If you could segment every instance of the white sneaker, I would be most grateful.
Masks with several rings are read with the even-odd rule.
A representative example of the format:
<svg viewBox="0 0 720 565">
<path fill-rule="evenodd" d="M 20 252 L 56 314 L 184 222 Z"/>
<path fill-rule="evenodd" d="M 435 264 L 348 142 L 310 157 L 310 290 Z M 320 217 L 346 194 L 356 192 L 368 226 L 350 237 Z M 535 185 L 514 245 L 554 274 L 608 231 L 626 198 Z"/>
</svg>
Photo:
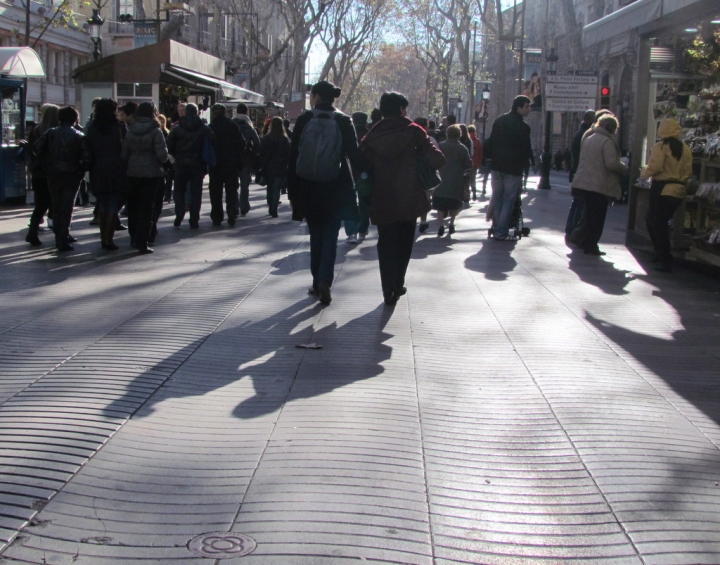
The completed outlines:
<svg viewBox="0 0 720 565">
<path fill-rule="evenodd" d="M 367 233 L 359 233 L 358 236 L 357 241 L 359 242 L 363 242 L 365 239 L 367 235 Z"/>
<path fill-rule="evenodd" d="M 349 244 L 356 244 L 358 243 L 358 239 L 357 234 L 353 234 L 348 237 L 347 236 L 346 243 Z"/>
</svg>

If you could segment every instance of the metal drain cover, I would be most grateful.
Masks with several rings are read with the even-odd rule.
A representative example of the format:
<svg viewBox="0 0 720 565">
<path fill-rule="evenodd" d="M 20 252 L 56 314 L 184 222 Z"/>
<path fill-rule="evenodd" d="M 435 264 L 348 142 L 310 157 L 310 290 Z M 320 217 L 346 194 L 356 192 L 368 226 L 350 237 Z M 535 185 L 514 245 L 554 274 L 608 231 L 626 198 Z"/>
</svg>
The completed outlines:
<svg viewBox="0 0 720 565">
<path fill-rule="evenodd" d="M 254 551 L 257 545 L 255 540 L 246 535 L 232 532 L 212 532 L 202 534 L 195 537 L 190 540 L 187 545 L 188 549 L 198 556 L 217 559 L 234 558 L 241 557 L 249 554 Z"/>
</svg>

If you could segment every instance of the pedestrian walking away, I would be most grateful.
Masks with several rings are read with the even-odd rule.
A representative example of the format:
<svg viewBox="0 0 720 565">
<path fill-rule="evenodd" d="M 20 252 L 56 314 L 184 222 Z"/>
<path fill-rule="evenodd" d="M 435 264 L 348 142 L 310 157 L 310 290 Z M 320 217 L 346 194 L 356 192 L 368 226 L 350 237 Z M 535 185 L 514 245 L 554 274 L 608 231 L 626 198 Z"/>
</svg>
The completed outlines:
<svg viewBox="0 0 720 565">
<path fill-rule="evenodd" d="M 262 169 L 265 176 L 268 211 L 269 215 L 274 218 L 278 218 L 278 207 L 282 188 L 287 185 L 288 166 L 290 159 L 290 141 L 286 133 L 282 118 L 276 116 L 272 118 L 268 133 L 261 139 L 261 157 Z"/>
<path fill-rule="evenodd" d="M 293 219 L 300 221 L 306 219 L 310 234 L 312 284 L 308 293 L 318 296 L 321 303 L 330 304 L 338 235 L 342 220 L 358 221 L 357 202 L 349 158 L 357 158 L 358 142 L 350 117 L 336 110 L 332 103 L 341 95 L 341 89 L 327 81 L 321 81 L 312 86 L 310 99 L 313 110 L 305 113 L 299 117 L 293 130 L 289 168 L 288 194 L 293 210 Z"/>
<path fill-rule="evenodd" d="M 211 118 L 210 129 L 214 132 L 217 157 L 217 163 L 209 168 L 209 192 L 211 204 L 211 219 L 213 226 L 220 226 L 224 218 L 222 196 L 225 191 L 225 208 L 228 226 L 234 226 L 238 212 L 238 175 L 245 147 L 245 141 L 238 125 L 226 116 L 226 107 L 222 104 L 214 104 L 211 109 Z"/>
<path fill-rule="evenodd" d="M 530 136 L 530 128 L 523 120 L 531 111 L 531 100 L 522 94 L 513 100 L 511 111 L 497 118 L 493 124 L 488 144 L 484 154 L 491 159 L 491 182 L 492 192 L 491 201 L 493 220 L 493 232 L 495 240 L 514 241 L 516 237 L 508 233 L 512 214 L 521 190 L 523 175 L 526 168 L 533 161 Z"/>
<path fill-rule="evenodd" d="M 128 188 L 126 176 L 126 167 L 121 155 L 127 132 L 127 125 L 117 119 L 117 102 L 112 99 L 104 98 L 97 101 L 92 119 L 86 130 L 86 135 L 90 158 L 90 188 L 96 199 L 97 204 L 96 208 L 102 248 L 108 251 L 118 250 L 114 240 L 117 214 L 126 200 Z"/>
<path fill-rule="evenodd" d="M 75 200 L 81 181 L 90 161 L 90 157 L 84 134 L 74 128 L 80 116 L 73 107 L 64 107 L 58 111 L 59 126 L 45 131 L 33 146 L 36 155 L 43 159 L 47 159 L 48 188 L 52 199 L 53 215 L 53 227 L 57 249 L 62 252 L 73 250 L 69 234 Z"/>
<path fill-rule="evenodd" d="M 58 113 L 60 108 L 53 104 L 46 104 L 42 109 L 41 122 L 30 133 L 28 137 L 27 149 L 30 153 L 31 184 L 35 201 L 29 224 L 29 228 L 25 241 L 34 246 L 43 245 L 39 237 L 39 228 L 45 214 L 51 217 L 52 201 L 47 179 L 47 155 L 40 157 L 31 149 L 43 133 L 59 125 Z"/>
<path fill-rule="evenodd" d="M 445 157 L 431 142 L 425 130 L 407 118 L 408 100 L 401 93 L 387 92 L 381 96 L 380 105 L 383 119 L 368 132 L 361 144 L 361 165 L 370 170 L 373 183 L 371 198 L 371 221 L 378 227 L 378 239 L 377 248 L 384 303 L 392 307 L 406 291 L 405 280 L 414 242 L 417 218 L 429 211 L 430 207 L 426 193 L 419 181 L 416 170 L 418 160 L 423 159 L 433 168 L 437 170 L 445 164 Z M 465 148 L 459 145 L 456 138 L 455 143 L 466 153 Z M 459 139 L 460 130 L 454 125 Z"/>
<path fill-rule="evenodd" d="M 249 200 L 249 186 L 251 182 L 253 169 L 255 162 L 260 157 L 261 145 L 260 139 L 248 115 L 248 109 L 247 105 L 243 103 L 239 103 L 237 107 L 237 114 L 233 119 L 240 129 L 245 142 L 245 149 L 242 155 L 242 166 L 240 170 L 240 184 L 239 207 L 239 213 L 243 217 L 249 212 L 251 208 Z"/>
<path fill-rule="evenodd" d="M 625 173 L 627 169 L 620 159 L 620 152 L 614 138 L 619 124 L 613 115 L 604 115 L 586 135 L 582 143 L 579 165 L 572 184 L 572 188 L 581 190 L 584 198 L 586 211 L 583 223 L 571 236 L 571 241 L 582 248 L 586 254 L 599 256 L 605 254 L 598 246 L 603 231 L 609 200 L 621 198 L 620 175 Z"/>
<path fill-rule="evenodd" d="M 174 157 L 175 179 L 174 199 L 175 203 L 175 227 L 180 227 L 186 211 L 186 191 L 190 189 L 190 214 L 189 223 L 191 229 L 198 229 L 201 204 L 203 179 L 207 171 L 207 166 L 203 159 L 203 146 L 206 135 L 213 141 L 214 135 L 211 129 L 202 122 L 198 115 L 198 106 L 192 103 L 185 105 L 185 115 L 179 119 L 177 127 L 173 128 L 168 137 L 168 153 Z"/>
<path fill-rule="evenodd" d="M 573 138 L 571 146 L 571 165 L 569 175 L 569 181 L 572 183 L 579 164 L 581 146 L 583 137 L 588 130 L 590 130 L 596 118 L 596 114 L 594 110 L 587 110 L 584 115 L 582 123 Z M 580 225 L 585 212 L 585 205 L 581 191 L 577 190 L 572 190 L 572 200 L 565 227 L 565 235 L 568 239 L 574 230 Z"/>
<path fill-rule="evenodd" d="M 351 220 L 346 220 L 343 222 L 346 235 L 346 243 L 351 244 L 361 243 L 366 238 L 370 221 L 369 218 L 369 205 L 366 199 L 358 198 L 358 210 L 359 220 L 355 222 Z M 356 136 L 359 143 L 365 136 L 369 130 L 367 123 L 368 115 L 364 112 L 354 112 L 351 117 L 356 132 Z M 353 176 L 357 187 L 358 183 L 362 186 L 363 181 L 368 178 L 367 172 L 362 170 L 358 167 L 353 167 Z"/>
<path fill-rule="evenodd" d="M 476 134 L 476 127 L 473 125 L 469 125 L 468 130 L 469 136 L 472 141 L 473 150 L 471 154 L 472 162 L 472 170 L 470 176 L 470 187 L 472 194 L 472 199 L 473 201 L 477 200 L 477 175 L 482 166 L 483 160 L 482 143 Z"/>
<path fill-rule="evenodd" d="M 682 129 L 677 121 L 671 118 L 665 118 L 660 123 L 657 136 L 661 139 L 652 148 L 649 160 L 641 174 L 642 178 L 652 178 L 649 205 L 646 221 L 649 234 L 656 254 L 657 271 L 672 272 L 672 261 L 669 222 L 686 196 L 685 183 L 692 174 L 692 154 L 690 148 L 678 138 Z"/>
<path fill-rule="evenodd" d="M 440 170 L 441 184 L 433 189 L 432 206 L 438 213 L 439 226 L 437 234 L 441 238 L 445 232 L 444 220 L 448 215 L 450 219 L 448 228 L 449 234 L 453 234 L 455 230 L 455 218 L 463 204 L 468 171 L 472 169 L 472 161 L 466 146 L 460 141 L 461 135 L 461 128 L 456 125 L 450 125 L 446 131 L 446 140 L 439 144 L 440 149 L 445 157 L 445 163 Z"/>
<path fill-rule="evenodd" d="M 413 121 L 418 125 L 424 129 L 428 135 L 429 140 L 434 147 L 439 150 L 439 144 L 433 136 L 434 134 L 434 122 L 428 120 L 424 117 L 418 117 Z M 428 213 L 426 212 L 420 215 L 420 220 L 418 228 L 419 233 L 423 233 L 427 231 L 430 225 L 428 219 Z M 432 189 L 426 189 L 426 194 L 429 202 L 431 201 L 432 195 Z"/>
</svg>

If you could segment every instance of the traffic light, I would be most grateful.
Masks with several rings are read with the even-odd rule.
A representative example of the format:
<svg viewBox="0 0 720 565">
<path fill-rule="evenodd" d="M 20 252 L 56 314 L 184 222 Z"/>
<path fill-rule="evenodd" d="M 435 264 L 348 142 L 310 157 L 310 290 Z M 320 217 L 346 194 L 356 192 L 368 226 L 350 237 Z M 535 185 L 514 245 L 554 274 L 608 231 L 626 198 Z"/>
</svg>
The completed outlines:
<svg viewBox="0 0 720 565">
<path fill-rule="evenodd" d="M 605 109 L 609 109 L 610 105 L 610 98 L 611 90 L 609 86 L 602 86 L 600 90 L 600 107 Z"/>
</svg>

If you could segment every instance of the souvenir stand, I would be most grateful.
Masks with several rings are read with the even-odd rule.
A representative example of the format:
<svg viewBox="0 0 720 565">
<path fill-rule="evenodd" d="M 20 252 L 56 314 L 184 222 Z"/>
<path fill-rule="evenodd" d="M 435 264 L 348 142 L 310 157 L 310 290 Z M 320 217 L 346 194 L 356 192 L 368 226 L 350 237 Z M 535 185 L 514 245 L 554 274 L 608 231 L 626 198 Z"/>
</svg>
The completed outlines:
<svg viewBox="0 0 720 565">
<path fill-rule="evenodd" d="M 25 138 L 25 94 L 26 90 L 24 78 L 31 77 L 45 77 L 45 72 L 42 63 L 36 52 L 29 47 L 0 47 L 0 86 L 2 105 L 0 116 L 0 130 L 2 134 L 2 143 L 0 147 L 0 203 L 15 204 L 24 204 L 26 199 L 26 175 L 24 154 L 25 150 L 18 142 Z"/>
</svg>

